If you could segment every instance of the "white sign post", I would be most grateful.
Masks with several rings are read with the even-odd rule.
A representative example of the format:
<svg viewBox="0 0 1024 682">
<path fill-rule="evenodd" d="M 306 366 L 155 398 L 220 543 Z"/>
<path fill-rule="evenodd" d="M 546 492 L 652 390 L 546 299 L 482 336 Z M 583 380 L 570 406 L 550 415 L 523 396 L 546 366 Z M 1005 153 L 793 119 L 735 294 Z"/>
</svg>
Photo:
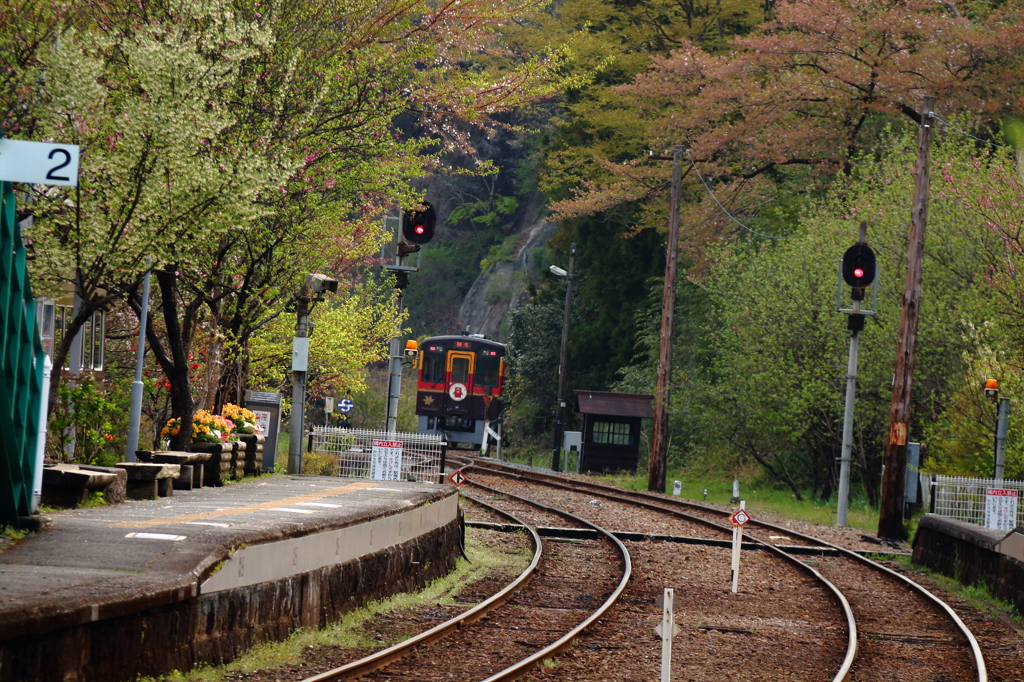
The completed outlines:
<svg viewBox="0 0 1024 682">
<path fill-rule="evenodd" d="M 399 441 L 373 440 L 371 451 L 371 478 L 375 480 L 400 480 L 401 466 L 403 443 Z"/>
<path fill-rule="evenodd" d="M 1018 491 L 1013 489 L 1006 489 L 986 488 L 985 527 L 989 529 L 1013 531 L 1016 527 Z"/>
<path fill-rule="evenodd" d="M 0 180 L 4 181 L 37 184 L 77 186 L 79 166 L 79 146 L 75 145 L 15 140 L 0 138 Z"/>
<path fill-rule="evenodd" d="M 740 563 L 740 556 L 742 541 L 742 528 L 751 518 L 745 510 L 745 502 L 740 500 L 740 509 L 732 514 L 729 518 L 734 527 L 733 535 L 732 556 L 732 585 L 731 590 L 733 594 L 737 593 L 738 587 L 738 578 Z"/>
<path fill-rule="evenodd" d="M 655 626 L 655 631 L 662 639 L 661 682 L 671 682 L 671 658 L 672 640 L 679 634 L 680 628 L 674 623 L 674 589 L 665 587 L 663 596 L 659 601 L 662 607 L 662 618 L 659 624 Z"/>
</svg>

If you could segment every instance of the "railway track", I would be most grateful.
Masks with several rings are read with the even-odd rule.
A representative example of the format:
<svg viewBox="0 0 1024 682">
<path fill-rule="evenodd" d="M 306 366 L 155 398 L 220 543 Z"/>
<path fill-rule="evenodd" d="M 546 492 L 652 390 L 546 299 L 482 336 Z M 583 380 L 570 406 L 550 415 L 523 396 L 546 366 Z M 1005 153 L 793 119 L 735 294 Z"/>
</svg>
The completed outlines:
<svg viewBox="0 0 1024 682">
<path fill-rule="evenodd" d="M 535 555 L 527 568 L 511 584 L 475 607 L 405 641 L 361 659 L 305 679 L 303 682 L 330 682 L 357 678 L 373 680 L 415 680 L 419 681 L 468 679 L 492 682 L 515 679 L 571 646 L 576 638 L 608 610 L 624 590 L 630 576 L 630 557 L 624 545 L 604 529 L 577 517 L 508 494 L 480 487 L 492 500 L 470 498 L 476 504 L 529 532 Z M 556 538 L 541 539 L 534 527 L 555 524 L 593 531 L 595 539 L 558 544 Z"/>
<path fill-rule="evenodd" d="M 745 536 L 775 551 L 798 558 L 804 566 L 813 567 L 824 585 L 835 585 L 850 606 L 847 653 L 832 679 L 909 680 L 987 680 L 986 665 L 976 639 L 952 609 L 922 587 L 891 569 L 845 548 L 781 526 L 753 520 Z M 709 541 L 731 531 L 726 521 L 727 512 L 689 501 L 516 469 L 488 460 L 476 459 L 462 463 L 472 480 L 479 480 L 512 493 L 527 490 L 538 501 L 570 509 L 624 534 L 637 528 L 647 529 L 647 537 L 690 542 Z M 777 678 L 767 674 L 747 679 L 788 679 L 782 670 Z M 798 603 L 789 603 L 788 609 L 802 609 Z M 619 519 L 618 527 L 608 519 Z M 740 571 L 757 571 L 755 566 Z"/>
</svg>

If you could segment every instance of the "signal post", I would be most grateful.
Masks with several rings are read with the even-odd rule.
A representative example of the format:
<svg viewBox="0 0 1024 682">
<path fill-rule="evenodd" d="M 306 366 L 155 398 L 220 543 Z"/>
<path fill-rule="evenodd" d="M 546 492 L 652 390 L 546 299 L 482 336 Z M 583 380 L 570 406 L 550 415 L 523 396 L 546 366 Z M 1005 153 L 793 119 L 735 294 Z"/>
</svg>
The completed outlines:
<svg viewBox="0 0 1024 682">
<path fill-rule="evenodd" d="M 867 223 L 862 221 L 859 230 L 858 242 L 845 252 L 841 265 L 841 279 L 851 286 L 852 309 L 844 310 L 839 307 L 840 283 L 837 292 L 837 310 L 847 313 L 848 329 L 851 333 L 845 403 L 836 526 L 847 526 L 849 489 L 852 460 L 853 420 L 854 413 L 859 343 L 859 333 L 864 327 L 865 315 L 874 313 L 874 294 L 872 298 L 872 310 L 862 311 L 862 304 L 866 287 L 875 282 L 876 268 L 875 255 L 866 242 Z"/>
<path fill-rule="evenodd" d="M 405 265 L 405 259 L 414 253 L 420 252 L 422 246 L 433 239 L 436 223 L 436 212 L 431 204 L 423 202 L 424 210 L 402 212 L 395 254 L 395 264 L 383 266 L 390 272 L 395 275 L 398 294 L 397 311 L 400 316 L 403 309 L 402 294 L 408 283 L 408 274 L 418 270 L 418 266 Z M 416 350 L 414 341 L 403 350 L 400 337 L 391 340 L 389 347 L 389 377 L 386 410 L 386 432 L 391 433 L 397 431 L 398 404 L 401 392 L 402 362 L 406 356 L 415 356 Z"/>
</svg>

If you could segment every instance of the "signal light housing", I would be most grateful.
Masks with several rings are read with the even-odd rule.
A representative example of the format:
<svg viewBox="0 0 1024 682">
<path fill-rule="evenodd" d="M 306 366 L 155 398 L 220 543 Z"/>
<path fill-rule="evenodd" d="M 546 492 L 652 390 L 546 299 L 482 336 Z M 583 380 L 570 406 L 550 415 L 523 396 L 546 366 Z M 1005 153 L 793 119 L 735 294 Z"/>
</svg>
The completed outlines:
<svg viewBox="0 0 1024 682">
<path fill-rule="evenodd" d="M 436 217 L 436 213 L 432 205 L 424 202 L 425 209 L 421 211 L 411 211 L 404 213 L 402 229 L 404 240 L 409 243 L 421 245 L 430 242 L 434 236 Z"/>
<path fill-rule="evenodd" d="M 842 264 L 842 273 L 844 281 L 853 288 L 862 290 L 874 281 L 876 273 L 876 262 L 875 255 L 869 246 L 863 243 L 857 243 L 848 249 L 844 254 Z"/>
</svg>

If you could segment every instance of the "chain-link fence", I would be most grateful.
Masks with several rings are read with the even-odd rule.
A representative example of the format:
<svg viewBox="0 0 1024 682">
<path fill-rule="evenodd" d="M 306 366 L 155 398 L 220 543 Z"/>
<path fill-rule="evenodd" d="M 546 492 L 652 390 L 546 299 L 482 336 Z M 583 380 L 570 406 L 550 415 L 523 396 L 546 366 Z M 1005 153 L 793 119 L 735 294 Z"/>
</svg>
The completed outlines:
<svg viewBox="0 0 1024 682">
<path fill-rule="evenodd" d="M 438 482 L 442 473 L 444 443 L 439 436 L 433 435 L 317 426 L 313 428 L 313 452 L 337 457 L 339 477 L 374 478 L 384 480 L 397 480 Z"/>
<path fill-rule="evenodd" d="M 941 476 L 935 476 L 934 485 L 934 499 L 933 512 L 938 515 L 980 525 L 986 525 L 986 490 L 992 489 L 1017 491 L 1017 498 L 1024 497 L 1024 482 L 1018 481 Z M 1024 505 L 1017 505 L 1016 524 L 1024 523 Z"/>
</svg>

